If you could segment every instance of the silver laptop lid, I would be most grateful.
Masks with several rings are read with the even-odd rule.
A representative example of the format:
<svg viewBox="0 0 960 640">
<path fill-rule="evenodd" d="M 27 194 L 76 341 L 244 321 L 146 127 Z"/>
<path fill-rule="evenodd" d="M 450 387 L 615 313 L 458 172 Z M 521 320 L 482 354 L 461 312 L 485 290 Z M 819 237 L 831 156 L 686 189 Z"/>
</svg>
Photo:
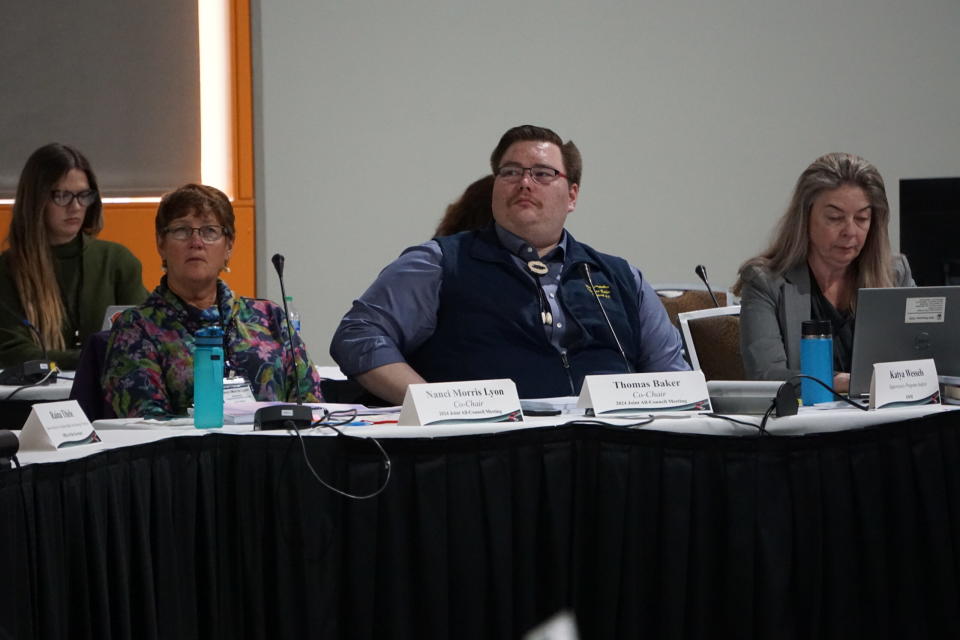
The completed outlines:
<svg viewBox="0 0 960 640">
<path fill-rule="evenodd" d="M 120 314 L 127 309 L 128 309 L 135 305 L 109 305 L 106 310 L 104 316 L 101 330 L 110 330 L 113 323 Z"/>
<path fill-rule="evenodd" d="M 868 395 L 873 363 L 933 358 L 939 375 L 960 375 L 960 286 L 940 286 L 872 289 L 867 288 L 859 290 L 851 365 L 850 396 Z"/>
</svg>

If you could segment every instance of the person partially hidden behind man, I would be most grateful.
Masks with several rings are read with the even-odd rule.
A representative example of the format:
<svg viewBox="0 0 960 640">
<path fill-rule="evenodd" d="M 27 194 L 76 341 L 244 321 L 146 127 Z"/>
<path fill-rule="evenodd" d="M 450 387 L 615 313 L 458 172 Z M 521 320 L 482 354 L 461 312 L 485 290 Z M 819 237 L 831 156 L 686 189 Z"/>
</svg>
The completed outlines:
<svg viewBox="0 0 960 640">
<path fill-rule="evenodd" d="M 492 195 L 493 224 L 479 230 L 466 231 L 411 247 L 384 270 L 344 317 L 332 340 L 331 354 L 345 374 L 358 380 L 368 391 L 391 403 L 402 403 L 407 385 L 414 383 L 506 378 L 513 379 L 522 398 L 578 395 L 585 375 L 689 369 L 682 356 L 680 338 L 654 291 L 638 270 L 620 258 L 604 254 L 575 240 L 563 225 L 577 203 L 582 165 L 578 148 L 547 128 L 525 125 L 508 130 L 490 156 L 495 179 Z"/>
</svg>

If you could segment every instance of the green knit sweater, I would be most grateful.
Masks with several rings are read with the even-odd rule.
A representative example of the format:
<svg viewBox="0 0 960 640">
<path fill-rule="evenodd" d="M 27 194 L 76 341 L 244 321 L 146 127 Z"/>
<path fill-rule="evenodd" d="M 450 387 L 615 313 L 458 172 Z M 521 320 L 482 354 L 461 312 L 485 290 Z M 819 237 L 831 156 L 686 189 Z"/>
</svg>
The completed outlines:
<svg viewBox="0 0 960 640">
<path fill-rule="evenodd" d="M 66 312 L 62 330 L 67 350 L 49 350 L 47 358 L 57 363 L 61 369 L 75 369 L 79 356 L 79 348 L 73 347 L 79 337 L 81 345 L 88 335 L 101 330 L 105 309 L 111 305 L 138 305 L 146 299 L 147 292 L 143 285 L 141 262 L 125 247 L 116 243 L 101 240 L 81 234 L 76 241 L 53 248 L 61 296 Z M 0 334 L 0 366 L 7 366 L 42 357 L 42 351 L 34 342 L 31 331 L 21 322 L 24 312 L 4 253 L 0 260 Z"/>
</svg>

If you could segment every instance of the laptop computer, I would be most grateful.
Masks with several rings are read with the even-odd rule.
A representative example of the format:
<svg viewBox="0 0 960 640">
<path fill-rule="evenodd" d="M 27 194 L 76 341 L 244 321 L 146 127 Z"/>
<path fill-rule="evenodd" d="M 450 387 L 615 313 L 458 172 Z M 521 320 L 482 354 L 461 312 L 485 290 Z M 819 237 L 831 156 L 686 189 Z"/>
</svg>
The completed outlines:
<svg viewBox="0 0 960 640">
<path fill-rule="evenodd" d="M 924 359 L 931 358 L 935 360 L 938 375 L 960 376 L 960 286 L 923 287 L 863 289 L 859 290 L 851 365 L 850 396 L 857 397 L 868 395 L 874 363 Z"/>
<path fill-rule="evenodd" d="M 111 305 L 106 308 L 101 329 L 102 330 L 110 330 L 117 317 L 125 310 L 130 308 L 135 305 Z"/>
</svg>

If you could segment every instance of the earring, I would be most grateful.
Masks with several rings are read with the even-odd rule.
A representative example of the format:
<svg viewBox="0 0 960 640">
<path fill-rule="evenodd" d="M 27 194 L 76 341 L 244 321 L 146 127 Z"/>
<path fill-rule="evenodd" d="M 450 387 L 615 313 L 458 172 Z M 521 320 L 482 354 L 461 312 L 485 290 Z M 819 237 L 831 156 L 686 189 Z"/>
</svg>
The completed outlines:
<svg viewBox="0 0 960 640">
<path fill-rule="evenodd" d="M 223 269 L 224 272 L 229 273 L 232 271 L 228 264 L 225 263 Z"/>
<path fill-rule="evenodd" d="M 166 259 L 162 259 L 162 261 L 161 268 L 163 273 L 167 273 L 167 263 Z"/>
</svg>

